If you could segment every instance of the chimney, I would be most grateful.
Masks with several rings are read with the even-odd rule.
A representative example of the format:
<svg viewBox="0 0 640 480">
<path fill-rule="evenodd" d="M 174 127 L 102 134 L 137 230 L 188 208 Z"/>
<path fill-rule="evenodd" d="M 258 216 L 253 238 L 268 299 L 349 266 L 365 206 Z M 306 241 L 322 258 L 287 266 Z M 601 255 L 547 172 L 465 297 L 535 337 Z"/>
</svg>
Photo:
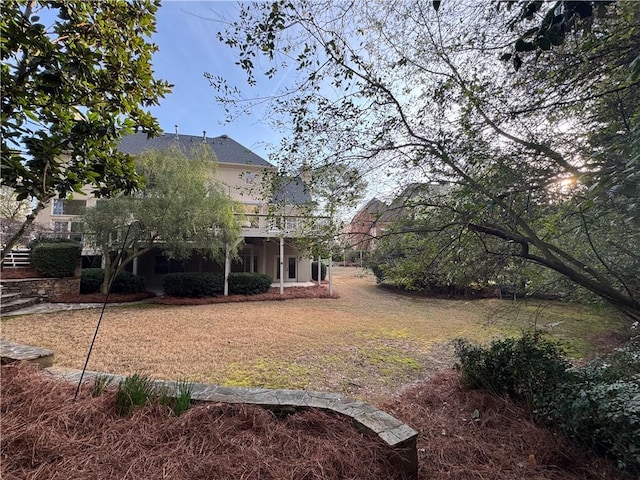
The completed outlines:
<svg viewBox="0 0 640 480">
<path fill-rule="evenodd" d="M 203 139 L 202 139 L 205 144 L 206 142 L 206 131 L 203 130 Z"/>
<path fill-rule="evenodd" d="M 179 138 L 178 131 L 178 126 L 177 124 L 173 125 L 175 126 L 175 136 L 177 140 Z"/>
<path fill-rule="evenodd" d="M 305 186 L 309 186 L 312 181 L 312 176 L 311 169 L 305 159 L 300 169 L 300 175 L 302 180 L 305 185 Z"/>
</svg>

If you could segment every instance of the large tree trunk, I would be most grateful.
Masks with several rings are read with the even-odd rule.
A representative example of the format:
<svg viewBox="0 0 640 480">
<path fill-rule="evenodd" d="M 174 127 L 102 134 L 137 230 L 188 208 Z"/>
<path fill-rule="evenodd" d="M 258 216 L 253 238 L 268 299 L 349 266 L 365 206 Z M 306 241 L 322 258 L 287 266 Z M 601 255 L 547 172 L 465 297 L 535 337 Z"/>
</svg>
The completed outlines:
<svg viewBox="0 0 640 480">
<path fill-rule="evenodd" d="M 27 230 L 32 224 L 40 211 L 42 211 L 46 207 L 46 203 L 54 196 L 51 196 L 44 201 L 38 201 L 36 206 L 26 218 L 22 225 L 17 232 L 13 235 L 2 249 L 0 261 L 3 261 Z"/>
</svg>

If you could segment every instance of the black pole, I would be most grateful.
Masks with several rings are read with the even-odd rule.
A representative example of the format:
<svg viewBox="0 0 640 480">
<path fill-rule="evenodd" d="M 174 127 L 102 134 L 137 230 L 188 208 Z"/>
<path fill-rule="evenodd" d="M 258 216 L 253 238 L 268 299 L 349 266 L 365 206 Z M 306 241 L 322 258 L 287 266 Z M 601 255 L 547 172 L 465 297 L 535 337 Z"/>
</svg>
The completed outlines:
<svg viewBox="0 0 640 480">
<path fill-rule="evenodd" d="M 142 230 L 142 224 L 137 220 L 133 220 L 128 226 L 120 251 L 116 257 L 115 262 L 115 267 L 112 271 L 109 280 L 107 292 L 96 327 L 83 367 L 81 375 L 77 385 L 74 397 L 74 402 L 77 398 L 88 364 L 101 323 L 111 291 L 111 287 L 120 263 L 122 260 L 131 228 L 134 223 L 137 223 Z"/>
</svg>

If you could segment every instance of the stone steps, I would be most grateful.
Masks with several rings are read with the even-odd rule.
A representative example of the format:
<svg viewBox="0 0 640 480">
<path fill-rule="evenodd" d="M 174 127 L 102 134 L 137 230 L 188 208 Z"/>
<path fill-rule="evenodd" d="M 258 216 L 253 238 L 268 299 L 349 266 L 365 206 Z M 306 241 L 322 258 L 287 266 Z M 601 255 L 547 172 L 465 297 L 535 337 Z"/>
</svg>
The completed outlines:
<svg viewBox="0 0 640 480">
<path fill-rule="evenodd" d="M 40 303 L 40 298 L 36 297 L 23 297 L 18 293 L 3 293 L 0 297 L 0 314 L 6 314 L 18 310 L 32 306 Z"/>
</svg>

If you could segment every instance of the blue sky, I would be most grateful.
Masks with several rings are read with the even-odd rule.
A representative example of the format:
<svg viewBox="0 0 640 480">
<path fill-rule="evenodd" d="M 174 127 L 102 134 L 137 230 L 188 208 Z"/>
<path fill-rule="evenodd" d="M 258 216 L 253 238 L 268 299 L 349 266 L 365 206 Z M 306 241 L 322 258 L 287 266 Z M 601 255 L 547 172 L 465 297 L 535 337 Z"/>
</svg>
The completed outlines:
<svg viewBox="0 0 640 480">
<path fill-rule="evenodd" d="M 175 1 L 164 1 L 157 13 L 157 32 L 151 40 L 160 47 L 153 60 L 155 77 L 174 83 L 173 92 L 161 101 L 160 106 L 150 109 L 166 133 L 174 133 L 176 123 L 180 134 L 202 135 L 203 130 L 211 137 L 226 134 L 267 160 L 270 149 L 267 144 L 277 145 L 282 134 L 274 131 L 267 123 L 268 112 L 263 109 L 254 111 L 251 116 L 242 117 L 232 123 L 224 124 L 225 112 L 215 99 L 216 92 L 204 76 L 205 72 L 224 77 L 232 85 L 240 86 L 252 95 L 270 94 L 275 87 L 268 84 L 250 90 L 246 82 L 246 78 L 239 66 L 235 65 L 236 57 L 234 52 L 227 46 L 218 41 L 216 34 L 223 29 L 220 18 L 231 18 L 238 9 L 237 3 L 228 1 Z"/>
</svg>

